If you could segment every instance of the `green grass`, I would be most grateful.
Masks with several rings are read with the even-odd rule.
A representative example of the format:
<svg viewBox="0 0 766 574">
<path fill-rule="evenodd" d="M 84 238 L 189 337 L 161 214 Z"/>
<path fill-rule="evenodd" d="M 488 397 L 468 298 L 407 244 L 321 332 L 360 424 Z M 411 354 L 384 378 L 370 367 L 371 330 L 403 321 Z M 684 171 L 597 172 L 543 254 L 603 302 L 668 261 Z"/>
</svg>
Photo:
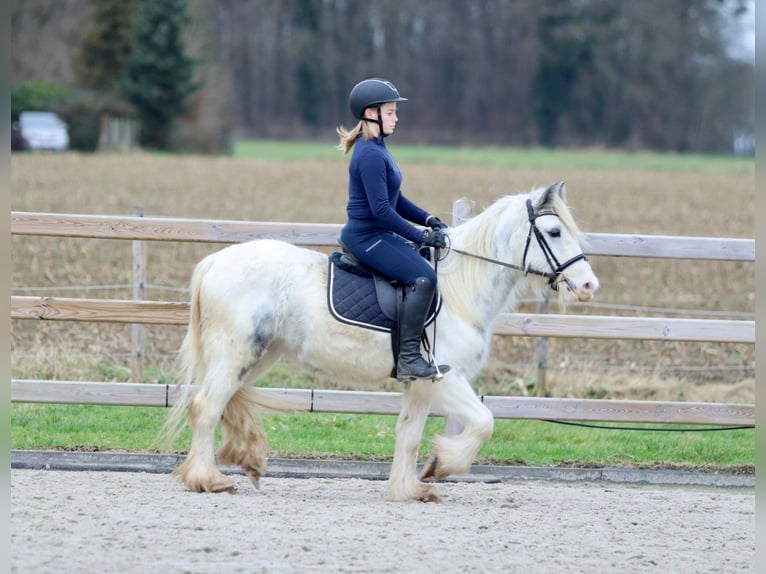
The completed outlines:
<svg viewBox="0 0 766 574">
<path fill-rule="evenodd" d="M 612 150 L 576 150 L 560 149 L 409 145 L 388 142 L 387 144 L 399 163 L 470 165 L 508 168 L 531 169 L 623 170 L 717 173 L 754 173 L 754 158 L 717 155 L 635 152 Z M 294 142 L 259 140 L 243 140 L 234 143 L 234 156 L 239 158 L 275 160 L 328 160 L 347 161 L 344 155 L 335 148 L 336 141 Z"/>
<path fill-rule="evenodd" d="M 497 420 L 493 438 L 479 451 L 478 460 L 483 463 L 543 466 L 573 465 L 591 467 L 661 467 L 740 471 L 754 466 L 755 429 L 707 432 L 618 431 L 567 426 L 541 421 Z M 11 423 L 11 443 L 13 449 L 45 450 L 50 449 L 112 450 L 147 452 L 158 447 L 154 441 L 169 411 L 159 408 L 74 405 L 24 404 L 12 404 Z M 396 416 L 319 413 L 298 413 L 290 415 L 269 415 L 263 420 L 272 456 L 296 458 L 349 458 L 369 460 L 390 460 L 393 454 Z M 431 437 L 443 430 L 444 419 L 433 417 L 428 420 L 420 454 L 423 458 L 429 454 Z M 173 451 L 185 451 L 189 445 L 188 428 L 173 447 Z"/>
</svg>

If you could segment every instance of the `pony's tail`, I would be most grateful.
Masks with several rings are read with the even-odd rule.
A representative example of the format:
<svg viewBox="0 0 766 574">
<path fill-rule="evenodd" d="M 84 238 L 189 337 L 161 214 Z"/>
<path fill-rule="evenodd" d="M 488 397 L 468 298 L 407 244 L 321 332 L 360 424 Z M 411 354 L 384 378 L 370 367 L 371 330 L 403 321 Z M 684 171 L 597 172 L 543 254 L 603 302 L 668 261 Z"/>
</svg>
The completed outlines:
<svg viewBox="0 0 766 574">
<path fill-rule="evenodd" d="M 183 380 L 174 403 L 166 420 L 159 432 L 155 445 L 164 452 L 171 451 L 175 442 L 188 423 L 187 415 L 188 407 L 198 387 L 194 383 L 200 383 L 204 375 L 205 361 L 202 347 L 200 290 L 202 282 L 213 264 L 213 256 L 210 255 L 198 263 L 192 275 L 190 286 L 190 313 L 187 331 L 178 353 L 179 372 Z M 250 410 L 253 414 L 294 412 L 306 408 L 299 398 L 280 396 L 278 392 L 262 390 L 247 386 L 240 389 L 230 401 L 226 408 L 225 417 Z"/>
<path fill-rule="evenodd" d="M 187 408 L 193 396 L 193 381 L 199 380 L 199 376 L 202 372 L 204 358 L 202 353 L 201 334 L 201 322 L 200 289 L 203 280 L 213 263 L 213 258 L 211 254 L 198 263 L 192 275 L 190 286 L 190 313 L 187 331 L 179 351 L 177 359 L 183 382 L 175 402 L 158 436 L 158 442 L 163 450 L 171 449 L 173 444 L 183 430 L 187 423 L 186 416 Z"/>
</svg>

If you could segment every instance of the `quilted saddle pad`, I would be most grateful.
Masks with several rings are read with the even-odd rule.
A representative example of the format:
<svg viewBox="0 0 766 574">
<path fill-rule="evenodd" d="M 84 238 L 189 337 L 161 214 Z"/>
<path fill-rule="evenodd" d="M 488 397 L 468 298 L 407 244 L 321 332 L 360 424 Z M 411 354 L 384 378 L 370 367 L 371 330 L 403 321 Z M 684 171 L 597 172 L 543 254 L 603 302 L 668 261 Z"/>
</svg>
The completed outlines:
<svg viewBox="0 0 766 574">
<path fill-rule="evenodd" d="M 347 324 L 384 332 L 391 332 L 396 328 L 397 306 L 402 297 L 403 289 L 400 283 L 373 274 L 369 269 L 356 265 L 344 258 L 341 253 L 336 252 L 331 255 L 329 259 L 327 297 L 329 310 L 336 319 Z M 441 306 L 441 298 L 437 295 L 430 311 L 426 326 L 434 320 Z"/>
</svg>

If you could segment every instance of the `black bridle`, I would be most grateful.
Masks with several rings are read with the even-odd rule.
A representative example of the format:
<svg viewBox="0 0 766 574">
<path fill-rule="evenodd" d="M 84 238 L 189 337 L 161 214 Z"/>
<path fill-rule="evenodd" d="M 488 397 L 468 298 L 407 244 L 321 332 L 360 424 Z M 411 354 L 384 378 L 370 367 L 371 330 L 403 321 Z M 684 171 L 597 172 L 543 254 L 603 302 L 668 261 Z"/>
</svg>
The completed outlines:
<svg viewBox="0 0 766 574">
<path fill-rule="evenodd" d="M 566 281 L 572 291 L 574 287 L 562 273 L 569 267 L 580 260 L 588 261 L 583 252 L 562 263 L 559 262 L 536 223 L 536 220 L 540 217 L 548 215 L 559 216 L 554 210 L 546 210 L 535 213 L 530 199 L 527 199 L 526 204 L 530 226 L 526 240 L 521 266 L 513 264 L 452 248 L 457 253 L 509 268 L 523 271 L 525 275 L 529 273 L 548 278 L 548 284 L 552 290 L 557 291 L 560 278 Z M 526 260 L 533 232 L 538 244 L 546 258 L 551 271 L 543 271 L 527 267 Z"/>
</svg>

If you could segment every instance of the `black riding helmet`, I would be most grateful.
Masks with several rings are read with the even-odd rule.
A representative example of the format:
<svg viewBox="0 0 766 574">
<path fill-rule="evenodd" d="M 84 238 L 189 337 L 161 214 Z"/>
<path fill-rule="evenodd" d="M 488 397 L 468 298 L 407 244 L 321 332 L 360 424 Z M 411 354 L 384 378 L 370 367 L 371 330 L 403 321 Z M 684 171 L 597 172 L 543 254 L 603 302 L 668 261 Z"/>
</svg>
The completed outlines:
<svg viewBox="0 0 766 574">
<path fill-rule="evenodd" d="M 372 106 L 376 106 L 378 110 L 378 120 L 368 120 L 379 124 L 382 136 L 383 132 L 382 119 L 380 113 L 380 104 L 391 102 L 407 101 L 407 98 L 401 97 L 395 86 L 390 82 L 381 78 L 370 78 L 362 81 L 355 85 L 351 91 L 349 98 L 349 103 L 351 111 L 355 118 L 362 120 L 365 109 Z"/>
</svg>

